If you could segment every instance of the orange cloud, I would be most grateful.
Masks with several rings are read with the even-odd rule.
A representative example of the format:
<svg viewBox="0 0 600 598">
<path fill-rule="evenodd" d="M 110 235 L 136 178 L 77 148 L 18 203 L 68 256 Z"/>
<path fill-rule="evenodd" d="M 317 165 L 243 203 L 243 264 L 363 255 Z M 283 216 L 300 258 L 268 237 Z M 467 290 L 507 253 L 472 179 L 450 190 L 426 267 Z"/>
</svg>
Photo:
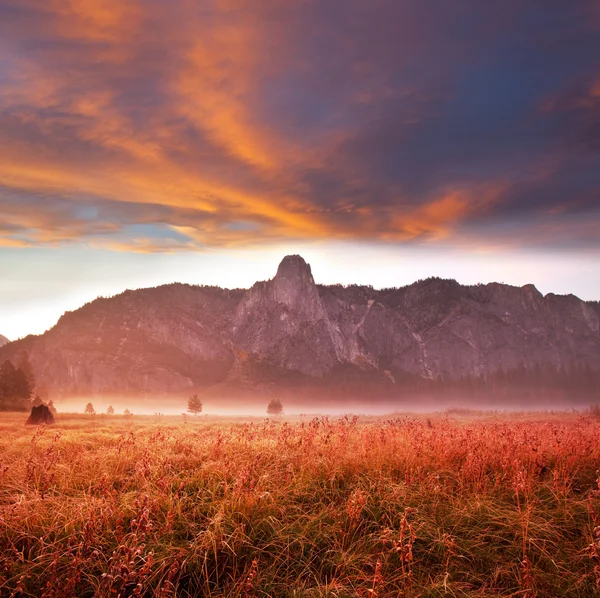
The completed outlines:
<svg viewBox="0 0 600 598">
<path fill-rule="evenodd" d="M 242 161 L 259 168 L 274 169 L 277 159 L 266 133 L 253 122 L 248 107 L 253 91 L 252 79 L 255 75 L 257 64 L 256 47 L 258 42 L 256 33 L 244 27 L 236 28 L 229 26 L 211 32 L 208 40 L 196 41 L 185 55 L 185 66 L 173 77 L 172 88 L 175 99 L 174 109 L 185 117 L 201 130 L 206 132 L 216 144 Z"/>
<path fill-rule="evenodd" d="M 469 211 L 469 201 L 459 192 L 454 192 L 445 197 L 436 200 L 410 213 L 395 219 L 396 225 L 401 232 L 406 234 L 408 238 L 414 238 L 424 235 L 430 235 L 436 238 L 442 238 L 448 235 L 450 228 L 463 216 Z"/>
<path fill-rule="evenodd" d="M 448 238 L 466 219 L 480 215 L 491 209 L 496 202 L 500 199 L 506 187 L 502 184 L 491 184 L 481 185 L 474 188 L 454 190 L 421 206 L 411 209 L 405 209 L 391 218 L 391 227 L 386 233 L 387 240 L 412 240 L 422 238 L 426 240 L 438 241 Z"/>
<path fill-rule="evenodd" d="M 44 4 L 44 11 L 51 20 L 54 31 L 62 38 L 83 40 L 87 42 L 106 42 L 110 44 L 119 44 L 134 36 L 141 24 L 143 15 L 142 7 L 138 1 L 132 0 L 125 2 L 118 0 L 47 0 Z M 105 58 L 111 54 L 104 54 Z"/>
</svg>

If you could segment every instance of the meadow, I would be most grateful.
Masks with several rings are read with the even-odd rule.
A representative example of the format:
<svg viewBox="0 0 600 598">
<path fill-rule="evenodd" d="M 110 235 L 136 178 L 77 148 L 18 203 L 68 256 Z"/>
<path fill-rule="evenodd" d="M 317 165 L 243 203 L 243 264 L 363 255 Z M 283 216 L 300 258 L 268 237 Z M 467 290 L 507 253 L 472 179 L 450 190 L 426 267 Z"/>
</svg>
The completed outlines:
<svg viewBox="0 0 600 598">
<path fill-rule="evenodd" d="M 108 596 L 311 597 L 327 597 L 540 596 L 598 596 L 600 590 L 600 418 L 594 413 L 485 414 L 460 411 L 424 416 L 216 420 L 209 417 L 95 416 L 59 415 L 55 426 L 25 427 L 25 414 L 3 414 L 0 425 L 0 596 L 70 597 Z"/>
</svg>

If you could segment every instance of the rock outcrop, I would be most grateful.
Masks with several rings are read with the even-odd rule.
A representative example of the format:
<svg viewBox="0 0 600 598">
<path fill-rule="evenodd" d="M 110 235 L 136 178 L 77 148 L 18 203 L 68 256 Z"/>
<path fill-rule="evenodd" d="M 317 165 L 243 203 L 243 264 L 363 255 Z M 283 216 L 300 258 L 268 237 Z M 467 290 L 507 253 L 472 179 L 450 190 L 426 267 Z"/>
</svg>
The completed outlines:
<svg viewBox="0 0 600 598">
<path fill-rule="evenodd" d="M 0 334 L 0 347 L 1 347 L 9 343 L 10 342 L 9 339 L 4 336 Z"/>
<path fill-rule="evenodd" d="M 280 381 L 301 379 L 315 385 L 334 384 L 337 376 L 369 375 L 375 385 L 400 389 L 408 377 L 428 381 L 453 381 L 483 378 L 511 373 L 555 371 L 564 374 L 596 376 L 600 370 L 600 304 L 584 301 L 574 296 L 543 295 L 532 285 L 519 287 L 496 283 L 465 287 L 452 280 L 429 278 L 405 287 L 380 290 L 362 286 L 317 286 L 309 265 L 299 256 L 285 256 L 272 280 L 257 283 L 248 291 L 176 284 L 127 292 L 112 298 L 100 298 L 74 312 L 68 312 L 45 335 L 28 337 L 0 348 L 0 362 L 26 352 L 38 383 L 53 396 L 118 392 L 168 393 L 223 384 L 247 386 L 266 376 Z"/>
</svg>

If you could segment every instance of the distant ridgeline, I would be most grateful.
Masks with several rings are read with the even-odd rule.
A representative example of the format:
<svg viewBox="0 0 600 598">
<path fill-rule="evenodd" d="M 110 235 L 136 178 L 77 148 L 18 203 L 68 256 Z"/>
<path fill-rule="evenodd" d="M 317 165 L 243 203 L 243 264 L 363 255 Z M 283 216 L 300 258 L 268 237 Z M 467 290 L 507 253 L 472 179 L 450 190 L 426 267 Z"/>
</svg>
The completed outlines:
<svg viewBox="0 0 600 598">
<path fill-rule="evenodd" d="M 73 312 L 67 312 L 51 331 L 0 347 L 0 364 L 8 358 L 15 364 L 26 355 L 34 377 L 52 397 L 133 393 L 142 395 L 199 392 L 207 395 L 232 397 L 241 392 L 296 395 L 336 399 L 389 397 L 401 399 L 425 394 L 453 397 L 562 397 L 598 400 L 600 391 L 600 303 L 585 302 L 572 295 L 541 295 L 533 285 L 518 287 L 495 283 L 465 287 L 452 280 L 429 278 L 405 287 L 379 290 L 364 286 L 316 285 L 309 265 L 299 256 L 286 256 L 272 280 L 257 283 L 249 290 L 175 284 L 126 292 L 111 298 L 100 298 Z"/>
</svg>

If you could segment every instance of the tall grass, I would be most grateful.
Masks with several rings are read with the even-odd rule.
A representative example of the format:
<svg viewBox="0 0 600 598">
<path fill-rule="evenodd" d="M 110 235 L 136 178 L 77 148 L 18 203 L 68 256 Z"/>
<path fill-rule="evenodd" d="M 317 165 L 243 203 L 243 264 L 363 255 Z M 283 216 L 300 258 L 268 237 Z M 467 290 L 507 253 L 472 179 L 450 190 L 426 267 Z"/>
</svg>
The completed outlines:
<svg viewBox="0 0 600 598">
<path fill-rule="evenodd" d="M 597 596 L 600 591 L 600 421 L 587 415 L 564 414 L 524 420 L 480 417 L 453 419 L 447 415 L 416 419 L 405 417 L 362 420 L 356 418 L 220 423 L 187 418 L 187 424 L 172 418 L 63 418 L 50 428 L 25 428 L 22 414 L 12 416 L 0 424 L 0 596 L 174 596 L 249 597 L 523 596 Z"/>
</svg>

